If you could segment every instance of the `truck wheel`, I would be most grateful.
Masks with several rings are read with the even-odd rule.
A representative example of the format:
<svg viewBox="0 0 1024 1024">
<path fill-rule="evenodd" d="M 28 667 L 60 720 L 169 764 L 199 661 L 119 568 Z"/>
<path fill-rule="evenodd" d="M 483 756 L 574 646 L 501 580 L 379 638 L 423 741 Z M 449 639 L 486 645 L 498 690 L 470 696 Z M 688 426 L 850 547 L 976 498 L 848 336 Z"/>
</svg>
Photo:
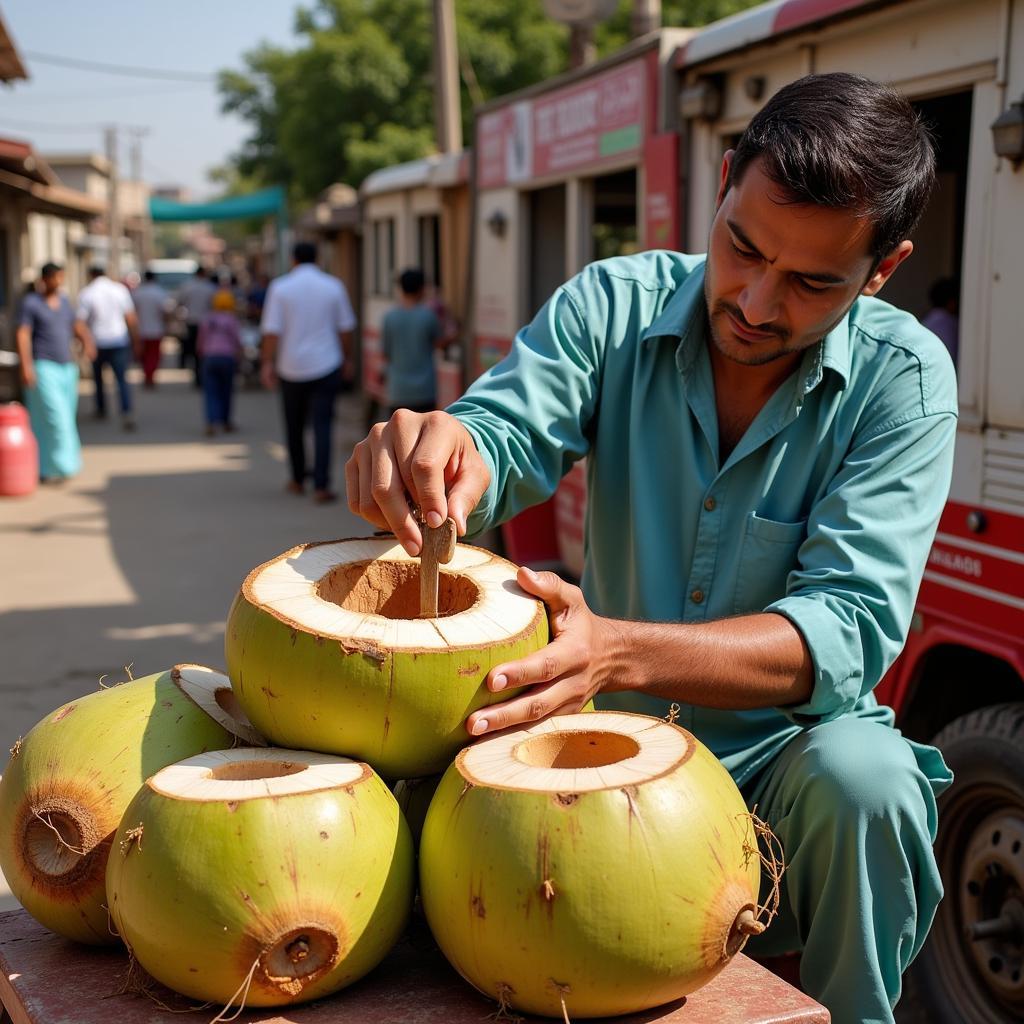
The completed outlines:
<svg viewBox="0 0 1024 1024">
<path fill-rule="evenodd" d="M 939 825 L 935 851 L 946 891 L 929 938 L 912 969 L 914 991 L 934 1024 L 1000 1024 L 1024 1018 L 1024 703 L 989 706 L 954 720 L 933 739 L 955 775 L 954 785 L 939 799 Z"/>
</svg>

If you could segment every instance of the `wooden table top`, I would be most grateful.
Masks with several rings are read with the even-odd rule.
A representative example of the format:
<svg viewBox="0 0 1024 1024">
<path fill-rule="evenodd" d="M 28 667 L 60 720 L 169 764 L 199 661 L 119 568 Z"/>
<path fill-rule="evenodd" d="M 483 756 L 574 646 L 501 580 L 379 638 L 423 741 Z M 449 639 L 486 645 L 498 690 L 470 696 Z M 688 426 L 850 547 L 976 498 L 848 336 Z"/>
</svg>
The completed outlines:
<svg viewBox="0 0 1024 1024">
<path fill-rule="evenodd" d="M 119 994 L 127 977 L 128 959 L 123 947 L 83 947 L 50 933 L 22 910 L 0 913 L 0 1001 L 15 1024 L 166 1024 L 174 1018 L 145 996 Z M 378 968 L 361 981 L 325 1000 L 293 1007 L 246 1010 L 234 1019 L 235 1024 L 481 1024 L 494 1014 L 497 1004 L 479 995 L 454 972 L 438 950 L 422 921 L 414 921 L 408 933 Z M 687 998 L 656 1009 L 614 1019 L 620 1024 L 829 1024 L 829 1011 L 741 953 L 713 981 Z M 196 1004 L 155 984 L 152 991 L 171 1008 L 185 1009 Z M 181 1019 L 197 1021 L 211 1020 L 221 1008 L 217 1007 Z M 526 1017 L 523 1024 L 540 1024 L 542 1018 Z"/>
</svg>

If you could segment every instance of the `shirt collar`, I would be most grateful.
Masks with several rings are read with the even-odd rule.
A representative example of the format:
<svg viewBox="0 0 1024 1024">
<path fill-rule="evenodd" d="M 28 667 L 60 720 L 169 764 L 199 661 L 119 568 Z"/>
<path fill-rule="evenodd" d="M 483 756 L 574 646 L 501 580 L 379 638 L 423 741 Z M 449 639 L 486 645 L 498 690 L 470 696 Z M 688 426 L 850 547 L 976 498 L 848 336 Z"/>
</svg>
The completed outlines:
<svg viewBox="0 0 1024 1024">
<path fill-rule="evenodd" d="M 681 283 L 658 316 L 640 335 L 641 342 L 648 347 L 657 340 L 668 337 L 680 340 L 677 360 L 681 371 L 691 365 L 704 341 L 704 323 L 706 312 L 704 297 L 704 282 L 706 261 L 702 261 Z M 849 311 L 822 341 L 808 348 L 801 365 L 799 389 L 806 395 L 821 382 L 825 369 L 831 369 L 839 376 L 844 387 L 849 381 L 850 363 Z"/>
</svg>

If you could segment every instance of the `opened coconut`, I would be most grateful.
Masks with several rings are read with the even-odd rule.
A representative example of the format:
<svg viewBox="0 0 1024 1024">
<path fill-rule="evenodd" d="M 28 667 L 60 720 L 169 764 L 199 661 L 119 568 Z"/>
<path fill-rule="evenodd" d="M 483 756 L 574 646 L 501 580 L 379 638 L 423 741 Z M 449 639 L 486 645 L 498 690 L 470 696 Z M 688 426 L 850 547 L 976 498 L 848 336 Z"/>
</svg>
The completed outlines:
<svg viewBox="0 0 1024 1024">
<path fill-rule="evenodd" d="M 433 934 L 449 961 L 471 984 L 507 1009 L 571 1019 L 632 1013 L 682 997 L 710 981 L 761 926 L 757 909 L 760 869 L 756 832 L 738 789 L 717 759 L 686 730 L 648 716 L 598 712 L 552 718 L 525 729 L 507 730 L 462 751 L 446 773 L 430 805 L 420 843 L 420 897 Z"/>
<path fill-rule="evenodd" d="M 251 571 L 231 607 L 226 632 L 226 661 L 236 695 L 255 726 L 277 745 L 340 754 L 363 760 L 387 779 L 419 777 L 444 771 L 460 748 L 470 741 L 464 723 L 471 711 L 509 697 L 509 691 L 492 694 L 483 684 L 488 671 L 497 664 L 525 656 L 548 642 L 546 607 L 517 587 L 515 565 L 482 549 L 460 544 L 439 575 L 438 618 L 419 619 L 419 563 L 391 538 L 370 538 L 302 545 Z"/>
<path fill-rule="evenodd" d="M 66 937 L 89 943 L 114 943 L 105 908 L 104 876 L 111 839 L 125 809 L 146 778 L 171 763 L 203 751 L 262 741 L 234 702 L 228 677 L 201 666 L 181 665 L 172 670 L 103 689 L 66 704 L 42 720 L 12 748 L 11 760 L 0 782 L 0 867 L 15 897 L 41 924 Z"/>
<path fill-rule="evenodd" d="M 389 789 L 365 764 L 327 755 L 265 747 L 202 754 L 165 769 L 147 781 L 125 813 L 108 866 L 107 889 L 112 919 L 136 960 L 158 981 L 188 996 L 221 1004 L 264 1006 L 301 1002 L 325 996 L 363 976 L 384 957 L 403 931 L 413 896 L 414 858 L 408 828 Z"/>
</svg>

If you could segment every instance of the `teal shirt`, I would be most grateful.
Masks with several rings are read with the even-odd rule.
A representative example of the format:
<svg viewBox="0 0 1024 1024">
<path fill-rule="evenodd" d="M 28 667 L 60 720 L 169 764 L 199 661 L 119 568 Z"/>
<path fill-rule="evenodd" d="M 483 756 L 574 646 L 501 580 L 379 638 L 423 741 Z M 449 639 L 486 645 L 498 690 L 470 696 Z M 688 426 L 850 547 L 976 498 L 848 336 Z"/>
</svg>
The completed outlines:
<svg viewBox="0 0 1024 1024">
<path fill-rule="evenodd" d="M 876 298 L 859 298 L 839 326 L 805 352 L 801 364 L 768 401 L 724 464 L 720 464 L 715 395 L 705 333 L 704 258 L 663 251 L 594 263 L 562 287 L 517 337 L 509 356 L 481 377 L 449 410 L 467 426 L 491 472 L 491 484 L 469 521 L 475 533 L 551 496 L 573 462 L 587 455 L 588 495 L 582 589 L 591 608 L 600 615 L 646 621 L 696 622 L 761 611 L 777 612 L 792 621 L 805 638 L 814 662 L 813 693 L 799 706 L 738 711 L 685 707 L 678 721 L 711 747 L 742 784 L 801 729 L 851 712 L 892 722 L 891 712 L 878 707 L 871 692 L 905 643 L 918 586 L 950 482 L 957 408 L 954 368 L 942 343 L 910 315 Z M 644 694 L 603 694 L 601 705 L 664 715 L 668 704 Z"/>
<path fill-rule="evenodd" d="M 421 304 L 410 307 L 396 306 L 387 312 L 382 323 L 382 344 L 384 356 L 388 362 L 387 375 L 387 396 L 390 406 L 418 406 L 433 405 L 435 398 L 435 373 L 433 359 L 434 346 L 442 331 L 437 316 L 429 307 Z"/>
</svg>

